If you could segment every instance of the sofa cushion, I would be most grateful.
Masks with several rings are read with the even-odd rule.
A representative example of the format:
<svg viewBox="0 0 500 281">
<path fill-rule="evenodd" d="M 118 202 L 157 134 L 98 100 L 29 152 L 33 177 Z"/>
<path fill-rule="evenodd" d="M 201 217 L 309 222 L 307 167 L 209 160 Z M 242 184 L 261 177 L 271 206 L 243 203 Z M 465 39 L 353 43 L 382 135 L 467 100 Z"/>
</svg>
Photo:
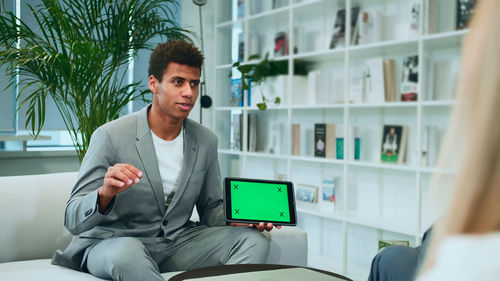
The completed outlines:
<svg viewBox="0 0 500 281">
<path fill-rule="evenodd" d="M 0 262 L 6 262 L 20 260 L 51 258 L 56 249 L 65 249 L 72 236 L 63 226 L 65 206 L 77 177 L 77 172 L 65 173 L 22 176 L 1 177 L 0 184 L 0 204 L 1 208 L 0 217 L 3 229 L 7 229 L 10 231 L 0 231 L 0 244 L 2 248 L 0 252 Z"/>
<path fill-rule="evenodd" d="M 82 281 L 88 281 L 105 280 L 93 276 L 87 273 L 80 272 L 56 265 L 52 265 L 49 259 L 37 259 L 39 260 L 22 261 L 16 262 L 0 263 L 0 280 L 19 281 L 37 280 L 38 281 L 71 281 L 75 280 Z M 181 272 L 170 272 L 161 274 L 166 280 Z"/>
</svg>

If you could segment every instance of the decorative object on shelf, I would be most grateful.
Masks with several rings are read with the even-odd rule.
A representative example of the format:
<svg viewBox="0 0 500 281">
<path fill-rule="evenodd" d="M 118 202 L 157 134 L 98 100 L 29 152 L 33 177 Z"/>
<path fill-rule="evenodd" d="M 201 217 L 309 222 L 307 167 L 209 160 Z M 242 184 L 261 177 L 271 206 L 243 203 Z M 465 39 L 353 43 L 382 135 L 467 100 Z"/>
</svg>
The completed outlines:
<svg viewBox="0 0 500 281">
<path fill-rule="evenodd" d="M 174 20 L 178 1 L 166 0 L 156 0 L 142 1 L 138 0 L 120 1 L 96 0 L 61 0 L 57 1 L 43 1 L 35 7 L 27 4 L 33 18 L 29 24 L 18 18 L 15 13 L 3 10 L 0 15 L 0 52 L 1 64 L 8 66 L 8 75 L 13 82 L 20 78 L 19 108 L 27 108 L 27 118 L 26 127 L 30 127 L 36 137 L 44 127 L 47 97 L 52 97 L 68 130 L 81 162 L 89 145 L 91 136 L 95 129 L 105 123 L 117 118 L 130 101 L 139 100 L 146 100 L 145 95 L 151 91 L 139 89 L 139 82 L 126 83 L 128 72 L 124 71 L 139 51 L 152 47 L 151 39 L 161 35 L 170 38 L 186 38 L 186 30 L 182 29 Z M 17 44 L 20 37 L 22 44 Z"/>
<path fill-rule="evenodd" d="M 403 57 L 402 73 L 401 86 L 401 101 L 418 101 L 418 78 L 419 80 L 418 73 L 418 68 L 419 60 L 418 55 L 414 55 L 410 56 Z"/>
<path fill-rule="evenodd" d="M 405 162 L 405 158 L 408 134 L 408 127 L 399 125 L 384 125 L 383 129 L 383 133 L 381 153 L 381 162 L 396 163 L 400 164 Z"/>
<path fill-rule="evenodd" d="M 284 125 L 282 122 L 276 121 L 272 121 L 272 119 L 269 123 L 268 139 L 266 152 L 270 153 L 271 154 L 285 154 L 284 149 L 285 145 L 284 141 L 285 137 L 284 132 Z"/>
<path fill-rule="evenodd" d="M 289 43 L 288 40 L 288 36 L 286 32 L 278 32 L 275 37 L 274 41 L 275 41 L 274 51 L 274 55 L 275 57 L 288 55 L 288 47 Z"/>
<path fill-rule="evenodd" d="M 413 2 L 411 5 L 410 15 L 409 30 L 408 35 L 410 39 L 412 38 L 416 38 L 419 34 L 420 19 L 420 15 L 421 9 L 420 2 Z"/>
<path fill-rule="evenodd" d="M 337 11 L 336 19 L 334 25 L 329 47 L 331 49 L 342 47 L 345 47 L 346 33 L 346 9 L 342 9 Z M 358 37 L 359 32 L 357 32 L 357 23 L 360 7 L 352 7 L 351 10 L 351 45 L 356 45 L 358 41 Z"/>
<path fill-rule="evenodd" d="M 295 191 L 296 200 L 311 203 L 317 203 L 318 191 L 318 187 L 316 186 L 305 184 L 297 184 Z"/>
<path fill-rule="evenodd" d="M 457 30 L 461 30 L 467 28 L 468 24 L 468 23 L 474 12 L 474 8 L 477 2 L 477 0 L 456 0 L 457 2 L 457 15 L 456 28 Z"/>
<path fill-rule="evenodd" d="M 237 69 L 241 75 L 242 86 L 243 90 L 249 90 L 251 86 L 249 82 L 250 80 L 253 85 L 253 87 L 258 86 L 261 92 L 262 102 L 255 105 L 261 110 L 266 110 L 268 103 L 281 104 L 281 97 L 276 97 L 272 99 L 267 98 L 260 87 L 262 82 L 268 77 L 280 75 L 284 75 L 288 73 L 288 61 L 275 61 L 269 60 L 269 53 L 266 53 L 265 58 L 257 63 L 248 63 L 244 64 L 236 61 L 231 67 Z M 294 61 L 294 74 L 299 75 L 307 75 L 305 63 L 298 61 Z M 247 61 L 257 60 L 261 58 L 257 53 L 249 57 Z M 232 68 L 228 76 L 232 78 Z M 255 93 L 251 94 L 255 97 Z"/>
<path fill-rule="evenodd" d="M 379 252 L 386 248 L 387 247 L 397 245 L 405 246 L 409 246 L 409 241 L 405 240 L 379 240 L 378 243 L 378 248 Z"/>
</svg>

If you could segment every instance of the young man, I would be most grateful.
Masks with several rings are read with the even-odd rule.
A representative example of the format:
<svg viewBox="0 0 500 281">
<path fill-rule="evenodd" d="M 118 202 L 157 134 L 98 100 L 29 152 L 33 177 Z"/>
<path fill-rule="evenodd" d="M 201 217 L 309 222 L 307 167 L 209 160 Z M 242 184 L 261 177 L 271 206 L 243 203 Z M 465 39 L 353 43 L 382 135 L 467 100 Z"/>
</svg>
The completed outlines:
<svg viewBox="0 0 500 281">
<path fill-rule="evenodd" d="M 82 163 L 77 181 L 66 207 L 65 226 L 75 237 L 64 252 L 58 251 L 54 254 L 53 263 L 88 272 L 100 278 L 119 280 L 163 280 L 159 272 L 183 270 L 221 264 L 248 263 L 265 263 L 270 243 L 258 232 L 272 229 L 273 225 L 258 224 L 255 228 L 225 226 L 222 205 L 222 192 L 217 152 L 217 137 L 207 129 L 187 118 L 197 99 L 200 71 L 204 56 L 191 44 L 180 40 L 157 45 L 150 58 L 149 75 L 149 87 L 154 95 L 152 104 L 137 112 L 103 125 L 94 132 L 88 151 Z M 189 220 L 195 204 L 201 220 L 198 225 Z"/>
</svg>

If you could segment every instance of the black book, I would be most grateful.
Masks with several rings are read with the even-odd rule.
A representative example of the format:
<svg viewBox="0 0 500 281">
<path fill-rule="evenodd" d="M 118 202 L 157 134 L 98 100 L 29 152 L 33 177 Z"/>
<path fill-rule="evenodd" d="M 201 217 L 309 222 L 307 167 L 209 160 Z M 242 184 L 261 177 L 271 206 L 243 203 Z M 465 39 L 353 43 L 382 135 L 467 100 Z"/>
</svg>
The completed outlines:
<svg viewBox="0 0 500 281">
<path fill-rule="evenodd" d="M 326 124 L 322 123 L 323 124 L 315 124 L 314 135 L 314 156 L 317 157 L 325 157 L 326 155 Z"/>
</svg>

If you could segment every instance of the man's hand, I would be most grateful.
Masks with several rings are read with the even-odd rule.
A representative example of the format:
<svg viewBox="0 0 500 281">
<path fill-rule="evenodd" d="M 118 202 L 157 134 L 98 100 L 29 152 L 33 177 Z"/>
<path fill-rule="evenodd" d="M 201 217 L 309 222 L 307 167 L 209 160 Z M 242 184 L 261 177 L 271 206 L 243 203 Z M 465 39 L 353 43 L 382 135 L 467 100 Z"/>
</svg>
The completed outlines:
<svg viewBox="0 0 500 281">
<path fill-rule="evenodd" d="M 263 230 L 270 231 L 275 227 L 279 229 L 281 229 L 281 226 L 279 225 L 273 225 L 272 223 L 268 223 L 266 224 L 263 222 L 258 223 L 260 224 L 254 224 L 236 223 L 231 223 L 228 225 L 233 226 L 243 226 L 254 227 L 261 232 L 265 231 Z"/>
<path fill-rule="evenodd" d="M 100 205 L 99 212 L 103 212 L 107 207 L 115 195 L 128 189 L 134 184 L 138 183 L 143 175 L 141 171 L 132 165 L 128 164 L 116 164 L 113 166 L 109 167 L 107 172 L 104 178 L 103 185 L 98 189 L 99 205 Z"/>
</svg>

